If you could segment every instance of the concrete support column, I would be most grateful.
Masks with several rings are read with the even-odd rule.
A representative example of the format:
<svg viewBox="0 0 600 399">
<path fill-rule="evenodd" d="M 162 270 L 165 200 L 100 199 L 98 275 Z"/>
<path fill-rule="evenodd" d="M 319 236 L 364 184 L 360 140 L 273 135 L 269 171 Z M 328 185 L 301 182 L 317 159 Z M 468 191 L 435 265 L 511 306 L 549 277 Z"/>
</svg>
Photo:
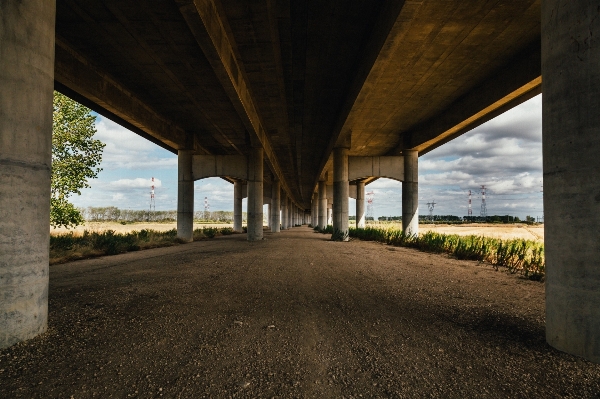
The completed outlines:
<svg viewBox="0 0 600 399">
<path fill-rule="evenodd" d="M 23 1 L 3 1 L 0 6 L 0 152 L 0 242 L 0 348 L 7 347 L 45 332 L 47 328 L 48 302 L 49 223 L 50 205 L 50 181 L 53 89 L 54 81 L 54 43 L 55 1 L 51 0 Z"/>
<path fill-rule="evenodd" d="M 287 214 L 288 216 L 287 209 L 287 194 L 283 193 L 280 202 L 281 200 L 281 229 L 286 231 L 289 227 L 288 226 Z"/>
<path fill-rule="evenodd" d="M 262 147 L 254 147 L 250 149 L 250 155 L 248 161 L 248 185 L 247 216 L 248 241 L 257 241 L 263 239 L 263 151 Z"/>
<path fill-rule="evenodd" d="M 333 188 L 334 192 L 333 213 L 333 229 L 332 240 L 337 241 L 349 241 L 349 212 L 348 208 L 349 204 L 349 192 L 348 169 L 348 148 L 335 148 L 333 154 L 333 178 L 334 182 Z"/>
<path fill-rule="evenodd" d="M 193 227 L 194 205 L 194 183 L 192 169 L 192 165 L 193 151 L 189 150 L 178 150 L 178 180 L 177 235 L 178 238 L 187 242 L 193 241 Z"/>
<path fill-rule="evenodd" d="M 326 228 L 327 224 L 327 200 L 326 185 L 326 181 L 319 181 L 318 186 L 318 227 L 322 230 Z"/>
<path fill-rule="evenodd" d="M 415 150 L 403 150 L 404 164 L 404 179 L 402 183 L 402 221 L 403 231 L 407 234 L 414 235 L 418 235 L 418 152 Z"/>
<path fill-rule="evenodd" d="M 314 193 L 312 198 L 311 215 L 311 225 L 315 228 L 318 224 L 318 210 L 319 198 L 318 193 Z"/>
<path fill-rule="evenodd" d="M 244 230 L 242 228 L 243 214 L 242 210 L 243 190 L 243 185 L 242 181 L 236 180 L 234 182 L 234 213 L 233 230 L 240 233 Z"/>
<path fill-rule="evenodd" d="M 543 150 L 546 283 L 546 339 L 549 344 L 558 349 L 600 364 L 600 269 L 598 261 L 600 250 L 600 183 L 598 150 L 600 142 L 600 46 L 597 39 L 600 35 L 600 12 L 598 0 L 559 1 L 555 0 L 543 0 L 542 11 L 543 139 Z"/>
<path fill-rule="evenodd" d="M 356 224 L 357 228 L 365 228 L 365 201 L 364 197 L 365 193 L 365 184 L 362 180 L 357 182 L 357 186 L 356 209 Z"/>
<path fill-rule="evenodd" d="M 279 233 L 280 231 L 280 182 L 277 180 L 272 183 L 271 201 L 270 212 L 270 222 L 271 232 L 275 233 Z"/>
<path fill-rule="evenodd" d="M 287 214 L 288 222 L 288 229 L 291 229 L 293 226 L 294 228 L 294 221 L 292 218 L 293 207 L 294 205 L 292 202 L 292 200 L 289 196 L 288 199 L 288 216 Z"/>
</svg>

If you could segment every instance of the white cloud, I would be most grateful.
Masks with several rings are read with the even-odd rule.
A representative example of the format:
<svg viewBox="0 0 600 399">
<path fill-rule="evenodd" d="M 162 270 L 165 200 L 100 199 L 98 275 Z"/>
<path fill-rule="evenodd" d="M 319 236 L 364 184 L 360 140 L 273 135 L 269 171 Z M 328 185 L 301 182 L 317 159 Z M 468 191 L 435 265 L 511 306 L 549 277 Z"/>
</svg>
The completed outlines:
<svg viewBox="0 0 600 399">
<path fill-rule="evenodd" d="M 177 157 L 144 138 L 105 118 L 99 117 L 96 123 L 97 134 L 94 136 L 106 144 L 103 153 L 103 158 L 102 167 L 109 170 L 124 169 L 171 168 L 177 168 Z"/>
<path fill-rule="evenodd" d="M 136 189 L 147 189 L 149 192 L 153 184 L 152 180 L 147 178 L 136 178 L 134 179 L 121 179 L 114 181 L 109 182 L 106 188 L 107 189 L 112 191 L 117 190 L 122 190 L 127 189 L 131 190 Z M 155 178 L 154 183 L 155 188 L 161 188 L 162 184 L 161 180 Z"/>
</svg>

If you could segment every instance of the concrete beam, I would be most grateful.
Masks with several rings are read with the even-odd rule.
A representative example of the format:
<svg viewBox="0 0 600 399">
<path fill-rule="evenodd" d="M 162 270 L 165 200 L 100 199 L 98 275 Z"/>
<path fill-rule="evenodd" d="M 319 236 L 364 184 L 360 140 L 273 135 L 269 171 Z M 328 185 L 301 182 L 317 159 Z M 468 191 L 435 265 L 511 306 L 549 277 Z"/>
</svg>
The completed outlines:
<svg viewBox="0 0 600 399">
<path fill-rule="evenodd" d="M 242 180 L 248 180 L 248 158 L 241 155 L 193 155 L 193 176 L 194 180 L 197 180 L 210 177 L 230 177 Z"/>
<path fill-rule="evenodd" d="M 174 152 L 189 146 L 188 139 L 183 129 L 167 119 L 141 101 L 121 83 L 73 49 L 61 38 L 57 37 L 55 49 L 56 57 L 54 69 L 55 73 L 54 79 L 58 82 L 56 89 L 73 98 L 109 119 L 122 124 L 160 146 Z M 199 145 L 195 150 L 203 150 Z"/>
<path fill-rule="evenodd" d="M 348 159 L 348 179 L 351 181 L 368 178 L 369 177 L 384 177 L 400 181 L 404 181 L 404 161 L 402 156 L 384 156 L 366 157 L 350 156 Z"/>
<path fill-rule="evenodd" d="M 492 119 L 501 114 L 541 93 L 542 88 L 541 67 L 541 50 L 540 43 L 536 42 L 505 64 L 505 66 L 487 78 L 484 82 L 456 101 L 439 114 L 430 118 L 424 124 L 414 127 L 410 131 L 403 133 L 403 142 L 393 151 L 388 155 L 397 155 L 405 148 L 417 150 L 422 155 Z"/>
<path fill-rule="evenodd" d="M 222 14 L 218 0 L 179 0 L 179 9 L 201 49 L 211 65 L 216 75 L 249 133 L 252 144 L 263 148 L 264 154 L 270 168 L 286 192 L 291 193 L 269 139 L 266 133 L 263 122 L 250 89 L 244 66 L 237 53 L 236 44 L 226 19 Z"/>
</svg>

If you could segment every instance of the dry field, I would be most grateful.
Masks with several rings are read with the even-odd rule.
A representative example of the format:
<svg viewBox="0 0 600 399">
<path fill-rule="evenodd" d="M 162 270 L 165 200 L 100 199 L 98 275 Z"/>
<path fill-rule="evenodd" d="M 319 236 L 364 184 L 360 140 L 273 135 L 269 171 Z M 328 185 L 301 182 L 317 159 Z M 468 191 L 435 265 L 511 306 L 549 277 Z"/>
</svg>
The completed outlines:
<svg viewBox="0 0 600 399">
<path fill-rule="evenodd" d="M 477 235 L 495 238 L 506 239 L 521 238 L 531 240 L 540 241 L 544 241 L 544 229 L 543 225 L 539 226 L 532 226 L 524 224 L 505 225 L 481 224 L 467 224 L 463 225 L 420 225 L 420 232 L 431 231 L 447 234 L 470 235 Z"/>
<path fill-rule="evenodd" d="M 488 237 L 505 239 L 520 238 L 539 241 L 543 241 L 544 235 L 544 230 L 543 226 L 530 226 L 523 224 L 504 225 L 484 224 L 446 225 L 442 224 L 434 225 L 426 225 L 420 224 L 420 232 L 433 231 L 439 233 L 465 235 L 479 235 Z M 69 230 L 64 228 L 51 229 L 51 234 L 60 234 L 72 231 L 82 234 L 84 230 L 102 232 L 100 231 L 113 230 L 118 233 L 127 233 L 135 230 L 150 229 L 158 231 L 167 231 L 176 228 L 176 222 L 168 223 L 146 223 L 142 222 L 123 225 L 116 222 L 88 222 L 83 226 L 78 226 L 77 228 Z M 212 227 L 232 227 L 232 224 L 223 223 L 221 224 L 195 224 L 193 228 Z M 401 224 L 374 224 L 373 226 L 394 228 L 401 229 Z"/>
<path fill-rule="evenodd" d="M 50 228 L 51 234 L 63 234 L 72 231 L 81 234 L 85 230 L 98 232 L 102 232 L 108 230 L 113 230 L 117 233 L 128 233 L 132 231 L 139 231 L 145 229 L 149 229 L 157 231 L 168 231 L 177 228 L 177 222 L 162 223 L 144 222 L 139 222 L 123 225 L 117 222 L 86 222 L 86 224 L 72 229 L 67 229 L 62 227 L 54 229 Z M 205 227 L 216 227 L 220 228 L 225 227 L 233 227 L 232 223 L 210 224 L 194 224 L 194 229 Z"/>
</svg>

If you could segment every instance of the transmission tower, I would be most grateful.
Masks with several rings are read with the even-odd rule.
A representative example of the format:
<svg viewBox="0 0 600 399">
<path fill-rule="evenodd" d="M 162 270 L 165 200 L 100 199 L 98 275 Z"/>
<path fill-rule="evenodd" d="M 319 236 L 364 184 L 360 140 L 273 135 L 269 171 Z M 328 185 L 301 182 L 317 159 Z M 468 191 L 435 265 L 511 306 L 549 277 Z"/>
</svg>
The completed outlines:
<svg viewBox="0 0 600 399">
<path fill-rule="evenodd" d="M 487 218 L 486 196 L 486 189 L 485 185 L 482 185 L 481 188 L 482 202 L 481 204 L 480 217 L 485 218 Z"/>
<path fill-rule="evenodd" d="M 367 197 L 367 205 L 366 220 L 374 220 L 374 193 L 375 192 L 371 191 L 366 193 Z"/>
<path fill-rule="evenodd" d="M 434 206 L 437 204 L 433 201 L 429 203 L 427 203 L 427 204 L 429 211 L 429 220 L 433 222 L 433 216 Z"/>
<path fill-rule="evenodd" d="M 205 196 L 204 203 L 204 212 L 203 219 L 207 221 L 210 216 L 210 207 L 207 196 L 206 198 Z"/>
<path fill-rule="evenodd" d="M 468 199 L 468 216 L 470 220 L 472 217 L 472 194 L 471 190 L 469 190 Z"/>
<path fill-rule="evenodd" d="M 151 212 L 155 211 L 155 188 L 154 177 L 152 177 L 151 180 L 151 185 L 150 200 L 150 204 L 149 208 L 150 212 Z"/>
</svg>

